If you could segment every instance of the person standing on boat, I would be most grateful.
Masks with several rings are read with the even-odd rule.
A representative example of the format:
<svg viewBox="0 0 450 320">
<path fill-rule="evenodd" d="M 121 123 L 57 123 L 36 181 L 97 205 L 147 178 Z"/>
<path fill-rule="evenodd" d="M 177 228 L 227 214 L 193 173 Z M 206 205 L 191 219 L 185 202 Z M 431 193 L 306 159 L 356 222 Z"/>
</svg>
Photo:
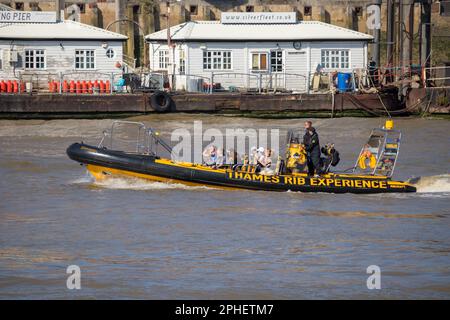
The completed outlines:
<svg viewBox="0 0 450 320">
<path fill-rule="evenodd" d="M 321 154 L 319 141 L 319 137 L 314 127 L 312 127 L 312 121 L 305 121 L 305 133 L 303 139 L 303 143 L 307 152 L 307 156 L 308 172 L 310 176 L 317 175 L 321 174 L 320 165 L 320 156 Z"/>
</svg>

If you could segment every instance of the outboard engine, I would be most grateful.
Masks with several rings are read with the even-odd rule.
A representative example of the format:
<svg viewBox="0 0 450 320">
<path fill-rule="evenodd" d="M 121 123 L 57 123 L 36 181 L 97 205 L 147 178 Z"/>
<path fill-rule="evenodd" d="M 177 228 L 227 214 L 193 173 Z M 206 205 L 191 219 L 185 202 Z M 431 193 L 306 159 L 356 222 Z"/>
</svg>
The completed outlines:
<svg viewBox="0 0 450 320">
<path fill-rule="evenodd" d="M 300 142 L 300 138 L 299 134 L 292 131 L 289 131 L 287 135 L 286 159 L 285 166 L 286 170 L 290 173 L 307 172 L 307 165 L 306 152 L 304 146 Z"/>
</svg>

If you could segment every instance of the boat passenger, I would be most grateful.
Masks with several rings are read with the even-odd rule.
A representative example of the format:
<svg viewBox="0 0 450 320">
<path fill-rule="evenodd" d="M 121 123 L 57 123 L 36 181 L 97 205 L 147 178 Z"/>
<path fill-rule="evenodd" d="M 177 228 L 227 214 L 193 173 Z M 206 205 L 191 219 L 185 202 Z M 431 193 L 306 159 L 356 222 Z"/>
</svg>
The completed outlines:
<svg viewBox="0 0 450 320">
<path fill-rule="evenodd" d="M 308 172 L 310 176 L 317 176 L 321 174 L 321 170 L 320 157 L 321 153 L 319 141 L 319 137 L 314 127 L 312 127 L 312 121 L 305 121 L 305 134 L 303 138 L 303 143 L 307 152 Z"/>
<path fill-rule="evenodd" d="M 235 165 L 237 164 L 238 156 L 237 152 L 233 149 L 230 149 L 226 151 L 226 159 L 225 163 L 231 165 Z"/>
<path fill-rule="evenodd" d="M 266 149 L 263 153 L 258 160 L 258 164 L 261 168 L 260 174 L 273 174 L 273 170 L 271 169 L 272 161 L 271 157 L 273 152 L 272 151 L 271 149 Z"/>
<path fill-rule="evenodd" d="M 217 151 L 217 155 L 216 160 L 215 167 L 219 167 L 225 164 L 226 162 L 226 156 L 223 148 L 218 148 Z"/>
<path fill-rule="evenodd" d="M 213 166 L 216 165 L 217 159 L 217 147 L 214 145 L 212 145 L 208 147 L 203 151 L 203 160 L 205 164 L 209 166 Z"/>
<path fill-rule="evenodd" d="M 258 160 L 258 148 L 254 146 L 253 146 L 250 151 L 250 159 L 249 157 L 250 164 L 256 165 Z"/>
</svg>

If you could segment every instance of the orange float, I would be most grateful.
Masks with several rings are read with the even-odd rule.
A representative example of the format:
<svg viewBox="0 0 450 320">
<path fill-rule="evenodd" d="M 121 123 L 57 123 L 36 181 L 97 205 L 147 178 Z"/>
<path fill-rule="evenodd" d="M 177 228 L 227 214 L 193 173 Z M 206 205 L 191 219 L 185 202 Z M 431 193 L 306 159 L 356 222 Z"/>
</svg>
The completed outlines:
<svg viewBox="0 0 450 320">
<path fill-rule="evenodd" d="M 75 84 L 74 80 L 71 80 L 69 86 L 70 93 L 75 93 Z"/>
<path fill-rule="evenodd" d="M 63 88 L 62 92 L 64 93 L 67 93 L 69 89 L 69 86 L 67 80 L 64 80 L 63 82 L 63 86 L 62 90 Z"/>
<path fill-rule="evenodd" d="M 18 93 L 19 89 L 18 83 L 17 80 L 14 80 L 13 83 L 13 93 Z"/>
<path fill-rule="evenodd" d="M 105 91 L 105 85 L 103 81 L 104 80 L 101 80 L 99 81 L 100 93 L 104 93 Z"/>
<path fill-rule="evenodd" d="M 87 93 L 88 87 L 87 89 L 87 84 L 85 80 L 83 80 L 81 84 L 82 89 L 82 93 Z"/>
</svg>

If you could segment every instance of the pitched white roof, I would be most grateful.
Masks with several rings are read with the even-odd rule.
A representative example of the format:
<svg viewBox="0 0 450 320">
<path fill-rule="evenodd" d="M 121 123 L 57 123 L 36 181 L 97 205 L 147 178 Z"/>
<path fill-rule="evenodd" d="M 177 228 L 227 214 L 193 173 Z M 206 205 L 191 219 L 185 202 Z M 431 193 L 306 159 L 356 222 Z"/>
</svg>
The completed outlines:
<svg viewBox="0 0 450 320">
<path fill-rule="evenodd" d="M 274 41 L 291 40 L 364 40 L 369 41 L 374 38 L 370 35 L 333 25 L 317 21 L 302 21 L 297 23 L 287 24 L 223 24 L 219 21 L 191 21 L 174 26 L 170 28 L 171 39 L 175 41 L 258 41 L 276 40 Z M 165 29 L 146 36 L 146 39 L 150 41 L 163 41 L 167 39 L 167 29 Z"/>
<path fill-rule="evenodd" d="M 13 8 L 4 4 L 0 3 L 0 11 L 13 11 Z"/>
<path fill-rule="evenodd" d="M 119 40 L 124 41 L 128 39 L 128 37 L 118 33 L 69 20 L 65 20 L 57 23 L 0 23 L 0 39 L 18 39 L 41 40 Z"/>
</svg>

